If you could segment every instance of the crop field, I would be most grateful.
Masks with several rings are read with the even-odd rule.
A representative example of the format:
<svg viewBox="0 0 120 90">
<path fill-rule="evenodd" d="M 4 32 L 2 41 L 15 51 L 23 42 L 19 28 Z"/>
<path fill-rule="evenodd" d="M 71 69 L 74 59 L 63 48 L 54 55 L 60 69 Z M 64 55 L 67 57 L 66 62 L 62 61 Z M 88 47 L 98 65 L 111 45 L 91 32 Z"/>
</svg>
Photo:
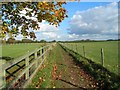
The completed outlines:
<svg viewBox="0 0 120 90">
<path fill-rule="evenodd" d="M 84 56 L 84 52 L 85 52 L 85 57 L 92 60 L 93 61 L 97 63 L 101 64 L 101 48 L 103 48 L 104 56 L 104 67 L 117 74 L 118 72 L 118 50 L 119 52 L 118 43 L 120 42 L 116 41 L 107 41 L 105 42 L 88 42 L 72 43 L 67 43 L 63 44 L 66 46 L 70 49 L 71 49 L 76 52 L 83 56 Z M 83 49 L 84 46 L 84 50 Z"/>
<path fill-rule="evenodd" d="M 40 43 L 30 43 L 26 44 L 22 43 L 24 44 L 15 44 L 3 45 L 1 46 L 0 51 L 1 51 L 0 56 L 8 58 L 7 57 L 9 58 L 7 59 L 13 59 L 21 56 L 28 53 L 29 52 L 30 52 L 36 49 L 41 47 L 42 46 L 44 45 Z"/>
</svg>

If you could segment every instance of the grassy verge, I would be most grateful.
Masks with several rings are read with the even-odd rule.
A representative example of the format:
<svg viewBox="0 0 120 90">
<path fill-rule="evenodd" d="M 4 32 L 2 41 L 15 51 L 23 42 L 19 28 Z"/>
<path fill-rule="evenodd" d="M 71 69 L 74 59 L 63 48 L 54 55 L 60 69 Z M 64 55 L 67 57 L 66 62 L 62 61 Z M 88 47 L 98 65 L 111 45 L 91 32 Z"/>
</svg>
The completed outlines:
<svg viewBox="0 0 120 90">
<path fill-rule="evenodd" d="M 101 48 L 103 48 L 104 54 L 104 67 L 110 70 L 110 71 L 115 73 L 118 74 L 118 67 L 119 69 L 118 65 L 119 67 L 118 63 L 119 65 L 118 60 L 119 60 L 118 55 L 119 57 L 118 51 L 119 53 L 118 43 L 120 43 L 120 41 L 105 41 L 101 42 L 87 42 L 71 43 L 67 43 L 66 45 L 68 48 L 73 50 L 83 56 L 84 56 L 83 50 L 83 46 L 84 46 L 85 56 L 86 57 L 99 64 L 103 63 L 100 61 L 102 61 L 101 58 Z"/>
<path fill-rule="evenodd" d="M 50 52 L 47 58 L 47 59 L 40 69 L 39 72 L 37 72 L 33 79 L 32 80 L 32 81 L 28 87 L 29 88 L 53 88 L 57 86 L 54 86 L 54 82 L 52 78 L 54 78 L 52 76 L 53 66 L 57 63 L 62 59 L 61 55 L 58 54 L 58 51 L 59 47 L 57 46 L 51 51 Z"/>
<path fill-rule="evenodd" d="M 83 57 L 77 53 L 63 46 L 61 47 L 68 52 L 75 58 L 76 62 L 76 64 L 80 65 L 83 69 L 93 76 L 99 83 L 99 85 L 101 88 L 102 89 L 109 89 L 113 88 L 116 89 L 120 88 L 120 81 L 119 83 L 120 79 L 120 76 L 116 75 L 116 74 L 111 72 L 105 68 L 103 67 L 99 64 L 97 64 L 91 60 L 84 57 Z"/>
</svg>

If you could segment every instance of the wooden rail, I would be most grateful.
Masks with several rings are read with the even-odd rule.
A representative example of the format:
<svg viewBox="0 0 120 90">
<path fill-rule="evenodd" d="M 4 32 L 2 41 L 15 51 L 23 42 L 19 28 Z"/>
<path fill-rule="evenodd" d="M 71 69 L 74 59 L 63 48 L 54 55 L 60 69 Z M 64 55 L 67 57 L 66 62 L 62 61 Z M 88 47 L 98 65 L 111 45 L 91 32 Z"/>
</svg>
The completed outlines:
<svg viewBox="0 0 120 90">
<path fill-rule="evenodd" d="M 52 45 L 53 47 L 55 43 L 53 44 L 52 42 L 52 44 L 42 47 L 31 52 L 25 55 L 13 60 L 9 61 L 8 61 L 4 63 L 4 60 L 1 60 L 0 65 L 0 89 L 5 88 L 14 88 L 14 86 L 21 78 L 22 77 L 25 75 L 25 80 L 23 81 L 27 81 L 32 78 L 38 68 L 41 66 L 44 61 L 46 57 L 46 55 L 48 52 L 52 47 Z M 12 79 L 10 83 L 6 83 L 6 71 L 10 68 L 16 65 L 17 65 L 22 61 L 25 60 L 24 70 L 22 66 L 22 71 L 20 71 L 19 76 L 14 77 L 14 78 L 13 81 Z M 34 58 L 31 63 L 30 58 L 31 55 L 34 55 Z M 32 70 L 34 70 L 30 76 L 30 68 L 35 68 Z M 34 65 L 36 67 L 31 67 Z"/>
</svg>

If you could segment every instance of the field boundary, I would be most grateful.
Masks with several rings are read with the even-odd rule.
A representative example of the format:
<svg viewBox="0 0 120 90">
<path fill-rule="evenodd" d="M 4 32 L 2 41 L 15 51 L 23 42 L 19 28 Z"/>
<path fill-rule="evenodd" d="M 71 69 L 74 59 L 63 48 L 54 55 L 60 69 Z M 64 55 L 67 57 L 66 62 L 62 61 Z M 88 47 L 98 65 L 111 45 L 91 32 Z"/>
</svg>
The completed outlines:
<svg viewBox="0 0 120 90">
<path fill-rule="evenodd" d="M 119 51 L 118 46 L 117 44 L 120 42 L 116 41 L 115 44 L 112 42 L 105 43 L 107 42 L 101 43 L 96 42 L 94 43 L 90 42 L 78 43 L 80 42 L 76 43 L 59 43 L 62 45 L 70 49 L 71 50 L 73 50 L 75 52 L 88 59 L 91 59 L 92 61 L 102 65 L 102 66 L 106 68 L 110 71 L 119 75 L 120 75 L 119 68 L 120 64 L 119 66 L 119 56 L 118 49 Z M 115 48 L 116 46 L 116 48 L 111 49 L 113 46 L 113 44 Z M 112 43 L 112 47 L 111 45 Z M 109 46 L 106 46 L 107 45 Z"/>
<path fill-rule="evenodd" d="M 76 59 L 75 60 L 76 64 L 81 66 L 83 70 L 84 70 L 89 74 L 94 77 L 95 80 L 97 80 L 102 90 L 103 89 L 111 88 L 118 89 L 119 88 L 120 90 L 120 84 L 119 79 L 120 81 L 120 76 L 115 74 L 116 73 L 113 73 L 108 70 L 101 65 L 96 63 L 89 59 L 85 57 L 84 57 L 72 50 L 71 50 L 63 45 L 61 43 L 60 45 L 61 47 L 72 56 L 74 56 L 72 57 Z"/>
<path fill-rule="evenodd" d="M 23 85 L 23 82 L 25 82 L 32 78 L 37 70 L 42 64 L 44 61 L 49 50 L 53 47 L 55 43 L 51 43 L 53 44 L 47 45 L 45 46 L 35 50 L 29 53 L 14 60 L 9 62 L 9 61 L 3 64 L 4 63 L 1 63 L 0 68 L 0 73 L 2 73 L 0 76 L 0 89 L 5 88 L 22 87 L 21 84 Z M 25 64 L 25 66 L 23 70 L 21 71 L 20 72 L 19 76 L 15 77 L 14 79 L 9 82 L 11 83 L 6 83 L 6 69 L 13 67 L 15 65 L 17 65 L 22 61 L 24 60 Z M 33 57 L 32 61 L 31 63 L 30 57 L 32 54 L 34 58 Z M 31 76 L 30 74 L 31 72 Z"/>
<path fill-rule="evenodd" d="M 26 88 L 30 83 L 35 75 L 38 71 L 39 69 L 45 61 L 47 57 L 47 55 L 49 52 L 48 51 L 51 50 L 52 50 L 53 47 L 50 47 L 47 51 L 46 55 L 45 56 L 44 58 L 38 67 L 33 73 L 30 77 L 29 80 L 26 81 L 25 86 L 24 84 L 22 88 Z"/>
</svg>

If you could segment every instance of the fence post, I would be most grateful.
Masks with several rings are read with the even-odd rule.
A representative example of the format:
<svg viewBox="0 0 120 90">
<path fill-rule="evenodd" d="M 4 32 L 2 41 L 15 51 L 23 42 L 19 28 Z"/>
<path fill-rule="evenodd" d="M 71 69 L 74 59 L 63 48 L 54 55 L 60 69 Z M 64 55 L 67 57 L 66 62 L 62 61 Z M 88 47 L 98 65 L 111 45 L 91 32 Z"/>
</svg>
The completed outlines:
<svg viewBox="0 0 120 90">
<path fill-rule="evenodd" d="M 76 46 L 76 53 L 78 53 L 77 50 L 77 43 Z"/>
<path fill-rule="evenodd" d="M 3 69 L 3 64 L 1 59 L 0 62 L 0 89 L 4 88 L 6 84 L 5 71 L 4 67 Z"/>
<path fill-rule="evenodd" d="M 101 63 L 103 67 L 104 65 L 104 52 L 102 47 L 101 49 Z"/>
<path fill-rule="evenodd" d="M 25 60 L 25 64 L 27 68 L 29 65 L 29 58 L 28 56 Z M 28 79 L 29 79 L 29 69 L 28 69 L 25 74 L 25 78 Z"/>
<path fill-rule="evenodd" d="M 44 52 L 44 48 L 42 46 L 42 55 Z M 44 58 L 44 54 L 42 57 L 42 61 Z"/>
<path fill-rule="evenodd" d="M 85 47 L 83 45 L 83 52 L 84 58 L 86 56 L 85 53 Z"/>
<path fill-rule="evenodd" d="M 35 57 L 35 61 L 37 58 L 37 52 L 34 53 Z M 38 59 L 36 62 L 36 68 L 38 65 Z"/>
<path fill-rule="evenodd" d="M 40 57 L 42 54 L 42 49 L 40 49 Z M 42 61 L 42 57 L 41 56 L 39 63 Z"/>
<path fill-rule="evenodd" d="M 70 48 L 72 51 L 72 44 L 70 42 Z"/>
<path fill-rule="evenodd" d="M 72 49 L 74 52 L 74 46 L 72 42 Z"/>
<path fill-rule="evenodd" d="M 45 47 L 44 50 L 45 53 L 47 49 L 47 47 Z M 44 55 L 44 60 L 46 57 L 46 53 Z"/>
</svg>

